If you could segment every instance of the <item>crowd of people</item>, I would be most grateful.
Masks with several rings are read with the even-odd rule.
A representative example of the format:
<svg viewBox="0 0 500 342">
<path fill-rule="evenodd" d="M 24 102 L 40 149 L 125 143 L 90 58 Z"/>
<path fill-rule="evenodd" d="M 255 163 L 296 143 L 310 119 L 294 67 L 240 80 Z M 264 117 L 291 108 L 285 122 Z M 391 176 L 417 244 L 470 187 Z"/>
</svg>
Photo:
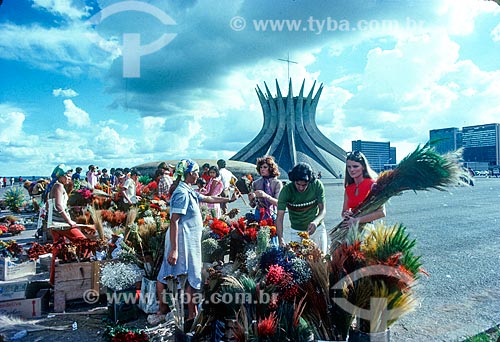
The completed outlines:
<svg viewBox="0 0 500 342">
<path fill-rule="evenodd" d="M 154 179 L 157 183 L 158 196 L 168 201 L 170 206 L 170 223 L 164 245 L 164 260 L 157 279 L 157 292 L 159 300 L 166 285 L 165 277 L 188 274 L 185 291 L 190 294 L 200 289 L 202 280 L 202 265 L 201 238 L 203 223 L 200 207 L 201 203 L 208 206 L 217 219 L 227 212 L 227 203 L 233 202 L 243 194 L 232 186 L 239 180 L 226 166 L 226 162 L 220 158 L 215 165 L 203 164 L 201 170 L 197 163 L 189 159 L 183 159 L 174 166 L 165 162 L 160 163 L 154 175 Z M 273 156 L 264 156 L 256 160 L 256 170 L 259 176 L 251 183 L 247 196 L 256 221 L 270 218 L 275 221 L 277 236 L 273 243 L 282 246 L 291 241 L 300 241 L 299 232 L 307 232 L 323 253 L 327 254 L 327 234 L 324 222 L 326 210 L 325 195 L 325 186 L 309 164 L 301 162 L 294 166 L 288 173 L 288 181 L 284 186 L 280 176 L 280 170 Z M 370 191 L 375 184 L 377 175 L 371 168 L 365 156 L 359 151 L 348 152 L 346 158 L 344 202 L 341 212 L 344 228 L 359 224 L 370 222 L 385 216 L 384 207 L 368 215 L 353 217 L 352 210 L 367 197 Z M 63 237 L 73 241 L 85 238 L 69 215 L 67 204 L 68 196 L 64 185 L 72 181 L 74 185 L 82 182 L 82 168 L 77 168 L 74 174 L 72 169 L 60 164 L 53 170 L 51 183 L 47 187 L 46 191 L 52 218 L 48 224 L 54 240 Z M 100 184 L 108 186 L 112 189 L 119 189 L 122 195 L 121 207 L 125 210 L 137 204 L 140 199 L 136 192 L 140 174 L 137 170 L 123 169 L 99 170 L 97 166 L 90 165 L 85 176 L 87 186 L 93 188 Z M 188 307 L 188 319 L 195 318 L 197 308 L 192 302 Z M 160 300 L 160 316 L 170 312 L 168 305 Z M 289 213 L 290 229 L 284 229 L 285 212 Z"/>
</svg>

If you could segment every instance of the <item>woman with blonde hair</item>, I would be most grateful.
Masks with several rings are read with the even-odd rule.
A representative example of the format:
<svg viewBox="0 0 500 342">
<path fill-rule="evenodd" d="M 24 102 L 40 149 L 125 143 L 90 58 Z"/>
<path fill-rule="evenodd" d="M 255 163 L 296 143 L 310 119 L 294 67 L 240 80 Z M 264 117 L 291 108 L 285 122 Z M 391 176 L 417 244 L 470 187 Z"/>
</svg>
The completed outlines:
<svg viewBox="0 0 500 342">
<path fill-rule="evenodd" d="M 376 183 L 377 175 L 372 169 L 363 153 L 359 151 L 355 151 L 347 153 L 344 187 L 345 185 L 343 209 L 342 209 L 343 227 L 348 228 L 353 225 L 358 224 L 367 223 L 383 217 L 385 217 L 385 207 L 383 206 L 374 212 L 354 218 L 353 215 L 352 209 L 356 208 L 368 195 L 375 183 Z"/>
</svg>

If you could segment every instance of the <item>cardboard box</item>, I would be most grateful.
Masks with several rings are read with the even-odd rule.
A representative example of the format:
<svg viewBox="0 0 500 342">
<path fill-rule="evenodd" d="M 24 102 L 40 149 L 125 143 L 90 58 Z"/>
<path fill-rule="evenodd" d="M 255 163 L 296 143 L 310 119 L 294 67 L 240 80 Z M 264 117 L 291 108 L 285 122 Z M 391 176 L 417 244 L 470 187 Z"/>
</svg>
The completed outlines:
<svg viewBox="0 0 500 342">
<path fill-rule="evenodd" d="M 0 315 L 8 315 L 17 316 L 25 318 L 37 318 L 41 317 L 42 313 L 48 309 L 49 299 L 50 293 L 48 289 L 44 289 L 39 291 L 36 298 L 14 300 L 10 301 L 0 302 Z"/>
<path fill-rule="evenodd" d="M 24 262 L 15 262 L 9 257 L 5 257 L 0 259 L 0 280 L 3 281 L 10 280 L 36 274 L 36 262 L 31 260 Z"/>
<path fill-rule="evenodd" d="M 6 281 L 0 281 L 0 302 L 4 301 L 20 299 L 25 299 L 26 297 L 25 295 L 28 284 L 27 278 L 22 280 Z"/>
</svg>

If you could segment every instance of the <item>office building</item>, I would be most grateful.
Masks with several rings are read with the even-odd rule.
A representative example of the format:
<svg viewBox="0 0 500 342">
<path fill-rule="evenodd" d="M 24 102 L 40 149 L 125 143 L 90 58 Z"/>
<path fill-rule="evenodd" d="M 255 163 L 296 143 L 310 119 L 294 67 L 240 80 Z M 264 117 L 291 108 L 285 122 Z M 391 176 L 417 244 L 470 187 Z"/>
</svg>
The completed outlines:
<svg viewBox="0 0 500 342">
<path fill-rule="evenodd" d="M 500 134 L 500 124 L 496 123 L 489 124 L 470 126 L 462 128 L 462 138 L 464 150 L 463 153 L 463 158 L 465 162 L 477 162 L 488 163 L 489 166 L 499 166 L 500 156 L 500 142 L 499 138 Z"/>
<path fill-rule="evenodd" d="M 392 164 L 391 152 L 390 142 L 377 142 L 357 140 L 352 142 L 352 151 L 357 150 L 363 153 L 366 157 L 370 165 L 374 171 L 379 172 L 383 171 L 385 169 L 385 165 Z"/>
<path fill-rule="evenodd" d="M 429 136 L 430 145 L 433 146 L 438 153 L 443 154 L 456 150 L 462 146 L 462 133 L 459 129 L 455 127 L 450 128 L 436 129 L 430 130 Z"/>
</svg>

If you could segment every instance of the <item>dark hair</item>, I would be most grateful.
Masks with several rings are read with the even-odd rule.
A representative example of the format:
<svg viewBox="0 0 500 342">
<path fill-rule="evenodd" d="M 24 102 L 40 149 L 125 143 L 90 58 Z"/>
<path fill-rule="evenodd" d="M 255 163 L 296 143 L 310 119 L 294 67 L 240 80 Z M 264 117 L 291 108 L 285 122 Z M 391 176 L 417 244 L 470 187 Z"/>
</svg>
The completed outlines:
<svg viewBox="0 0 500 342">
<path fill-rule="evenodd" d="M 167 169 L 167 163 L 165 162 L 161 162 L 157 167 L 157 169 Z"/>
<path fill-rule="evenodd" d="M 368 161 L 363 153 L 357 150 L 347 153 L 346 158 L 346 163 L 345 176 L 344 185 L 346 186 L 350 184 L 354 183 L 354 179 L 349 175 L 347 167 L 347 161 L 350 160 L 361 164 L 363 168 L 363 178 L 368 178 L 375 179 L 377 178 L 377 174 L 370 166 Z"/>
<path fill-rule="evenodd" d="M 217 165 L 219 169 L 225 168 L 226 166 L 226 161 L 222 159 L 220 159 L 217 161 Z"/>
<path fill-rule="evenodd" d="M 288 172 L 288 176 L 289 180 L 293 182 L 298 181 L 305 181 L 310 183 L 314 181 L 315 179 L 315 175 L 310 165 L 304 162 L 301 162 L 296 165 Z"/>
<path fill-rule="evenodd" d="M 199 177 L 197 180 L 196 184 L 201 187 L 203 187 L 207 184 L 206 183 L 205 179 L 201 178 L 203 177 Z"/>
<path fill-rule="evenodd" d="M 209 169 L 209 174 L 211 170 L 212 171 L 215 171 L 216 175 L 216 177 L 219 177 L 220 175 L 219 168 L 216 166 L 211 166 Z"/>
<path fill-rule="evenodd" d="M 103 170 L 102 168 L 102 173 L 107 173 L 108 170 L 105 168 Z"/>
<path fill-rule="evenodd" d="M 131 172 L 131 176 L 138 175 L 136 176 L 141 176 L 141 175 L 140 171 L 133 169 Z"/>
<path fill-rule="evenodd" d="M 279 177 L 280 175 L 279 167 L 272 156 L 266 155 L 266 156 L 259 158 L 257 158 L 256 169 L 258 174 L 260 175 L 260 168 L 263 164 L 267 164 L 269 167 L 269 176 L 272 177 Z"/>
<path fill-rule="evenodd" d="M 77 174 L 78 173 L 82 171 L 82 168 L 81 167 L 77 167 L 76 170 Z"/>
<path fill-rule="evenodd" d="M 204 163 L 201 168 L 202 170 L 206 168 L 210 168 L 210 164 L 208 163 Z"/>
</svg>

